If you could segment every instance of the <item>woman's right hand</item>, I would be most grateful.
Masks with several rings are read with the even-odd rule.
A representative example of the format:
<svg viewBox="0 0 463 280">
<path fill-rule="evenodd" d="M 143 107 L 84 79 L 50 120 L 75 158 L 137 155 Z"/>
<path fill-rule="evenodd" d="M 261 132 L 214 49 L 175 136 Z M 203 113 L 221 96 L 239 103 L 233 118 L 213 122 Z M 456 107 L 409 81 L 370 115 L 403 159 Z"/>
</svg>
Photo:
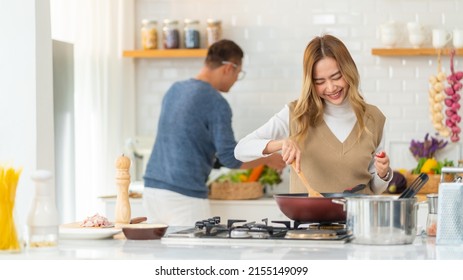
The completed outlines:
<svg viewBox="0 0 463 280">
<path fill-rule="evenodd" d="M 301 152 L 298 146 L 294 140 L 287 138 L 283 140 L 282 141 L 282 147 L 281 149 L 282 159 L 289 165 L 295 162 L 296 167 L 296 171 L 299 172 L 300 170 L 300 160 Z"/>
<path fill-rule="evenodd" d="M 300 170 L 300 160 L 301 152 L 296 142 L 289 138 L 281 140 L 273 140 L 268 143 L 264 153 L 273 153 L 281 150 L 281 155 L 284 162 L 289 165 L 295 162 L 296 167 L 296 171 L 299 172 Z"/>
</svg>

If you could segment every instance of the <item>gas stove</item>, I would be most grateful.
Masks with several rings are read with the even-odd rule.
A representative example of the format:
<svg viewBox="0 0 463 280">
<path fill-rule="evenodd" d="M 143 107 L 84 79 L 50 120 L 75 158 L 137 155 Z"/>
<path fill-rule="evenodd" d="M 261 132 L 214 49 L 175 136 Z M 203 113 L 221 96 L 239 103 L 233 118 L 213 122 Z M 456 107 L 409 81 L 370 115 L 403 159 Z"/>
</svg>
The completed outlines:
<svg viewBox="0 0 463 280">
<path fill-rule="evenodd" d="M 342 244 L 352 240 L 352 235 L 346 228 L 345 224 L 336 223 L 334 224 L 320 224 L 306 223 L 295 221 L 272 221 L 270 226 L 267 219 L 262 219 L 259 223 L 254 221 L 250 222 L 240 219 L 231 219 L 227 220 L 226 224 L 222 224 L 220 217 L 214 217 L 200 221 L 197 221 L 193 227 L 171 232 L 161 239 L 161 242 L 167 244 L 193 244 L 216 245 L 224 244 L 233 245 L 265 245 L 270 243 L 276 245 L 280 244 L 286 246 L 293 244 L 299 246 L 306 244 Z"/>
</svg>

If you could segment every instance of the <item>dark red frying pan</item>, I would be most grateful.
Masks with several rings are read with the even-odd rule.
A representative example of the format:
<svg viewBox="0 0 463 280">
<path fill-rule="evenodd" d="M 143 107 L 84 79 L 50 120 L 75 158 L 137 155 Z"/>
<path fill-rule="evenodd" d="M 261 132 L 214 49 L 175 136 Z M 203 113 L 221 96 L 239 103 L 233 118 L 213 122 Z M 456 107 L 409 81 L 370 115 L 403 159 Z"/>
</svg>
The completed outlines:
<svg viewBox="0 0 463 280">
<path fill-rule="evenodd" d="M 274 195 L 274 197 L 281 211 L 289 218 L 298 222 L 321 223 L 325 223 L 346 222 L 346 213 L 343 209 L 343 205 L 333 203 L 331 198 L 339 198 L 351 196 L 357 196 L 363 194 L 356 194 L 355 192 L 365 188 L 365 185 L 359 185 L 342 193 L 320 193 L 325 197 L 308 197 L 307 193 L 280 194 Z"/>
</svg>

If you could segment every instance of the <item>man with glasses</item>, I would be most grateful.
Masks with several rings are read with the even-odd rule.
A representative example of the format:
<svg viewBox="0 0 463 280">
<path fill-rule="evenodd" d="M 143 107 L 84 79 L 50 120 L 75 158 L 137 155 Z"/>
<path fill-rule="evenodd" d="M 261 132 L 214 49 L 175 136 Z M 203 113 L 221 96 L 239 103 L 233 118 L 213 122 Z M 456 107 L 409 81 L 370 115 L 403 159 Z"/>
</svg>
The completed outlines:
<svg viewBox="0 0 463 280">
<path fill-rule="evenodd" d="M 174 83 L 164 96 L 158 126 L 158 130 L 152 153 L 148 162 L 144 178 L 144 185 L 143 204 L 148 218 L 150 222 L 172 225 L 191 226 L 197 221 L 211 217 L 206 182 L 216 160 L 228 168 L 252 168 L 261 164 L 265 164 L 278 170 L 284 169 L 285 165 L 280 155 L 276 154 L 250 162 L 244 163 L 234 158 L 234 149 L 237 143 L 232 128 L 232 111 L 222 93 L 227 93 L 237 80 L 244 78 L 245 73 L 242 69 L 243 50 L 231 40 L 220 40 L 209 47 L 204 65 L 195 78 Z"/>
</svg>

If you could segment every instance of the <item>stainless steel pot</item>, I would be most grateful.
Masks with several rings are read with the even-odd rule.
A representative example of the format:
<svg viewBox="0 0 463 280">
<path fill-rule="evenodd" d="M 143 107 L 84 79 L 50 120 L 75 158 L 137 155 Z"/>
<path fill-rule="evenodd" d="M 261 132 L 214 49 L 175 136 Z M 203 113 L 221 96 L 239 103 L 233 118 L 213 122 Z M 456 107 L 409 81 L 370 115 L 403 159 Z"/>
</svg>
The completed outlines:
<svg viewBox="0 0 463 280">
<path fill-rule="evenodd" d="M 361 196 L 347 197 L 343 199 L 333 199 L 334 203 L 342 204 L 346 206 L 346 220 L 347 228 L 351 230 L 354 238 L 352 242 L 358 244 L 377 245 L 410 244 L 414 241 L 417 231 L 417 198 L 398 199 L 398 196 L 389 196 L 373 195 L 371 196 Z"/>
</svg>

